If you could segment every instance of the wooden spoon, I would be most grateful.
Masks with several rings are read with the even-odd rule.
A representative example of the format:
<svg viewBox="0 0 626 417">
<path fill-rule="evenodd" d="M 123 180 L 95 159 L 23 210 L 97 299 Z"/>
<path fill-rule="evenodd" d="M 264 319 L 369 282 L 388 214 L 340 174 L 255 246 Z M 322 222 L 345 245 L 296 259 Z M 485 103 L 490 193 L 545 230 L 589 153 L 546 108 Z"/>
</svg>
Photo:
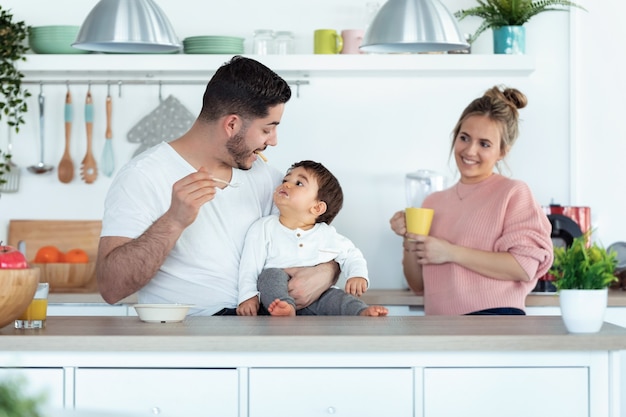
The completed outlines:
<svg viewBox="0 0 626 417">
<path fill-rule="evenodd" d="M 72 114 L 71 95 L 69 89 L 68 89 L 65 102 L 65 149 L 58 167 L 58 177 L 61 183 L 68 183 L 72 181 L 74 176 L 74 165 L 70 153 L 70 143 L 72 120 Z"/>
<path fill-rule="evenodd" d="M 97 164 L 92 152 L 93 124 L 93 102 L 90 90 L 88 90 L 86 98 L 85 111 L 85 116 L 87 140 L 87 148 L 85 156 L 82 161 L 81 166 L 81 177 L 87 184 L 91 184 L 96 180 L 98 175 Z"/>
</svg>

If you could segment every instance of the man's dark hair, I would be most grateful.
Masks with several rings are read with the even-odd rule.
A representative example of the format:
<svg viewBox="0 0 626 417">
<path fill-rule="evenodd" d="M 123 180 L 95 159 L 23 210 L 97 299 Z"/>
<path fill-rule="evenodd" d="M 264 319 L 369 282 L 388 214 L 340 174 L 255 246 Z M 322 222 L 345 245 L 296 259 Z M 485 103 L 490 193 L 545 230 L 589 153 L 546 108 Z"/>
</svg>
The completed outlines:
<svg viewBox="0 0 626 417">
<path fill-rule="evenodd" d="M 203 103 L 199 119 L 206 121 L 214 121 L 228 114 L 236 114 L 245 119 L 249 119 L 266 117 L 269 113 L 269 108 L 287 102 L 291 96 L 291 90 L 287 82 L 266 66 L 252 59 L 240 56 L 234 56 L 231 60 L 220 67 L 208 83 L 203 98 Z"/>
</svg>

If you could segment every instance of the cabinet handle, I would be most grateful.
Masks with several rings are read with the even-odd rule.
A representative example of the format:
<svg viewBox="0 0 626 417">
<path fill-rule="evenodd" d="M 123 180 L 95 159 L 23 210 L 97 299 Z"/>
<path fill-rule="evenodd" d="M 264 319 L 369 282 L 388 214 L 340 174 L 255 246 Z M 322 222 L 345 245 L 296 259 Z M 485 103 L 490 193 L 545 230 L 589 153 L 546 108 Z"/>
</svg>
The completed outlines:
<svg viewBox="0 0 626 417">
<path fill-rule="evenodd" d="M 151 411 L 153 415 L 159 415 L 161 412 L 160 408 L 155 406 L 155 407 L 152 408 Z"/>
<path fill-rule="evenodd" d="M 336 413 L 336 409 L 333 407 L 331 406 L 327 408 L 327 414 L 334 414 Z"/>
</svg>

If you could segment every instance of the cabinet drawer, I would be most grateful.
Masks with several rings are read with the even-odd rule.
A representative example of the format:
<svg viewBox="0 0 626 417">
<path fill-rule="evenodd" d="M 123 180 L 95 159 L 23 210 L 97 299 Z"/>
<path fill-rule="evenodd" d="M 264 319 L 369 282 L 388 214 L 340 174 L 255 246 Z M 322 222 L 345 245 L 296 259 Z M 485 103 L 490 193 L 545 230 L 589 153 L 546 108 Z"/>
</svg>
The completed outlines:
<svg viewBox="0 0 626 417">
<path fill-rule="evenodd" d="M 428 368 L 424 370 L 424 416 L 433 417 L 463 416 L 470 417 L 476 416 L 485 417 L 552 417 L 557 416 L 580 417 L 588 417 L 589 403 L 588 369 L 584 367 L 576 368 Z"/>
<path fill-rule="evenodd" d="M 33 396 L 44 395 L 46 400 L 45 404 L 52 408 L 62 409 L 64 405 L 64 370 L 61 368 L 2 368 L 0 371 L 0 381 L 17 379 L 23 381 L 26 395 Z"/>
<path fill-rule="evenodd" d="M 410 368 L 387 369 L 315 368 L 284 369 L 270 368 L 268 369 L 251 369 L 249 375 L 249 417 L 291 417 L 296 416 L 301 417 L 334 415 L 339 416 L 389 416 L 400 417 L 413 415 L 413 396 L 414 392 L 413 373 Z"/>
<path fill-rule="evenodd" d="M 76 370 L 76 386 L 75 403 L 76 409 L 117 411 L 130 414 L 171 417 L 187 416 L 220 417 L 238 417 L 238 374 L 236 369 L 106 369 L 81 368 Z"/>
</svg>

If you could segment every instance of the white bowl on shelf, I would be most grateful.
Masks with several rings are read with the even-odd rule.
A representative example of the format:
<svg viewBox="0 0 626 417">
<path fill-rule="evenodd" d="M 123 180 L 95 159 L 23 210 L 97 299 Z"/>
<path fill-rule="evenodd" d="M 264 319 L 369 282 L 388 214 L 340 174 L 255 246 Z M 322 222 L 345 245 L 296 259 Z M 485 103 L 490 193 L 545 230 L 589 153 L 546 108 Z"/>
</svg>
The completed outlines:
<svg viewBox="0 0 626 417">
<path fill-rule="evenodd" d="M 152 323 L 174 323 L 183 321 L 185 318 L 189 309 L 193 305 L 185 304 L 135 304 L 134 307 L 140 319 L 145 322 Z"/>
</svg>

